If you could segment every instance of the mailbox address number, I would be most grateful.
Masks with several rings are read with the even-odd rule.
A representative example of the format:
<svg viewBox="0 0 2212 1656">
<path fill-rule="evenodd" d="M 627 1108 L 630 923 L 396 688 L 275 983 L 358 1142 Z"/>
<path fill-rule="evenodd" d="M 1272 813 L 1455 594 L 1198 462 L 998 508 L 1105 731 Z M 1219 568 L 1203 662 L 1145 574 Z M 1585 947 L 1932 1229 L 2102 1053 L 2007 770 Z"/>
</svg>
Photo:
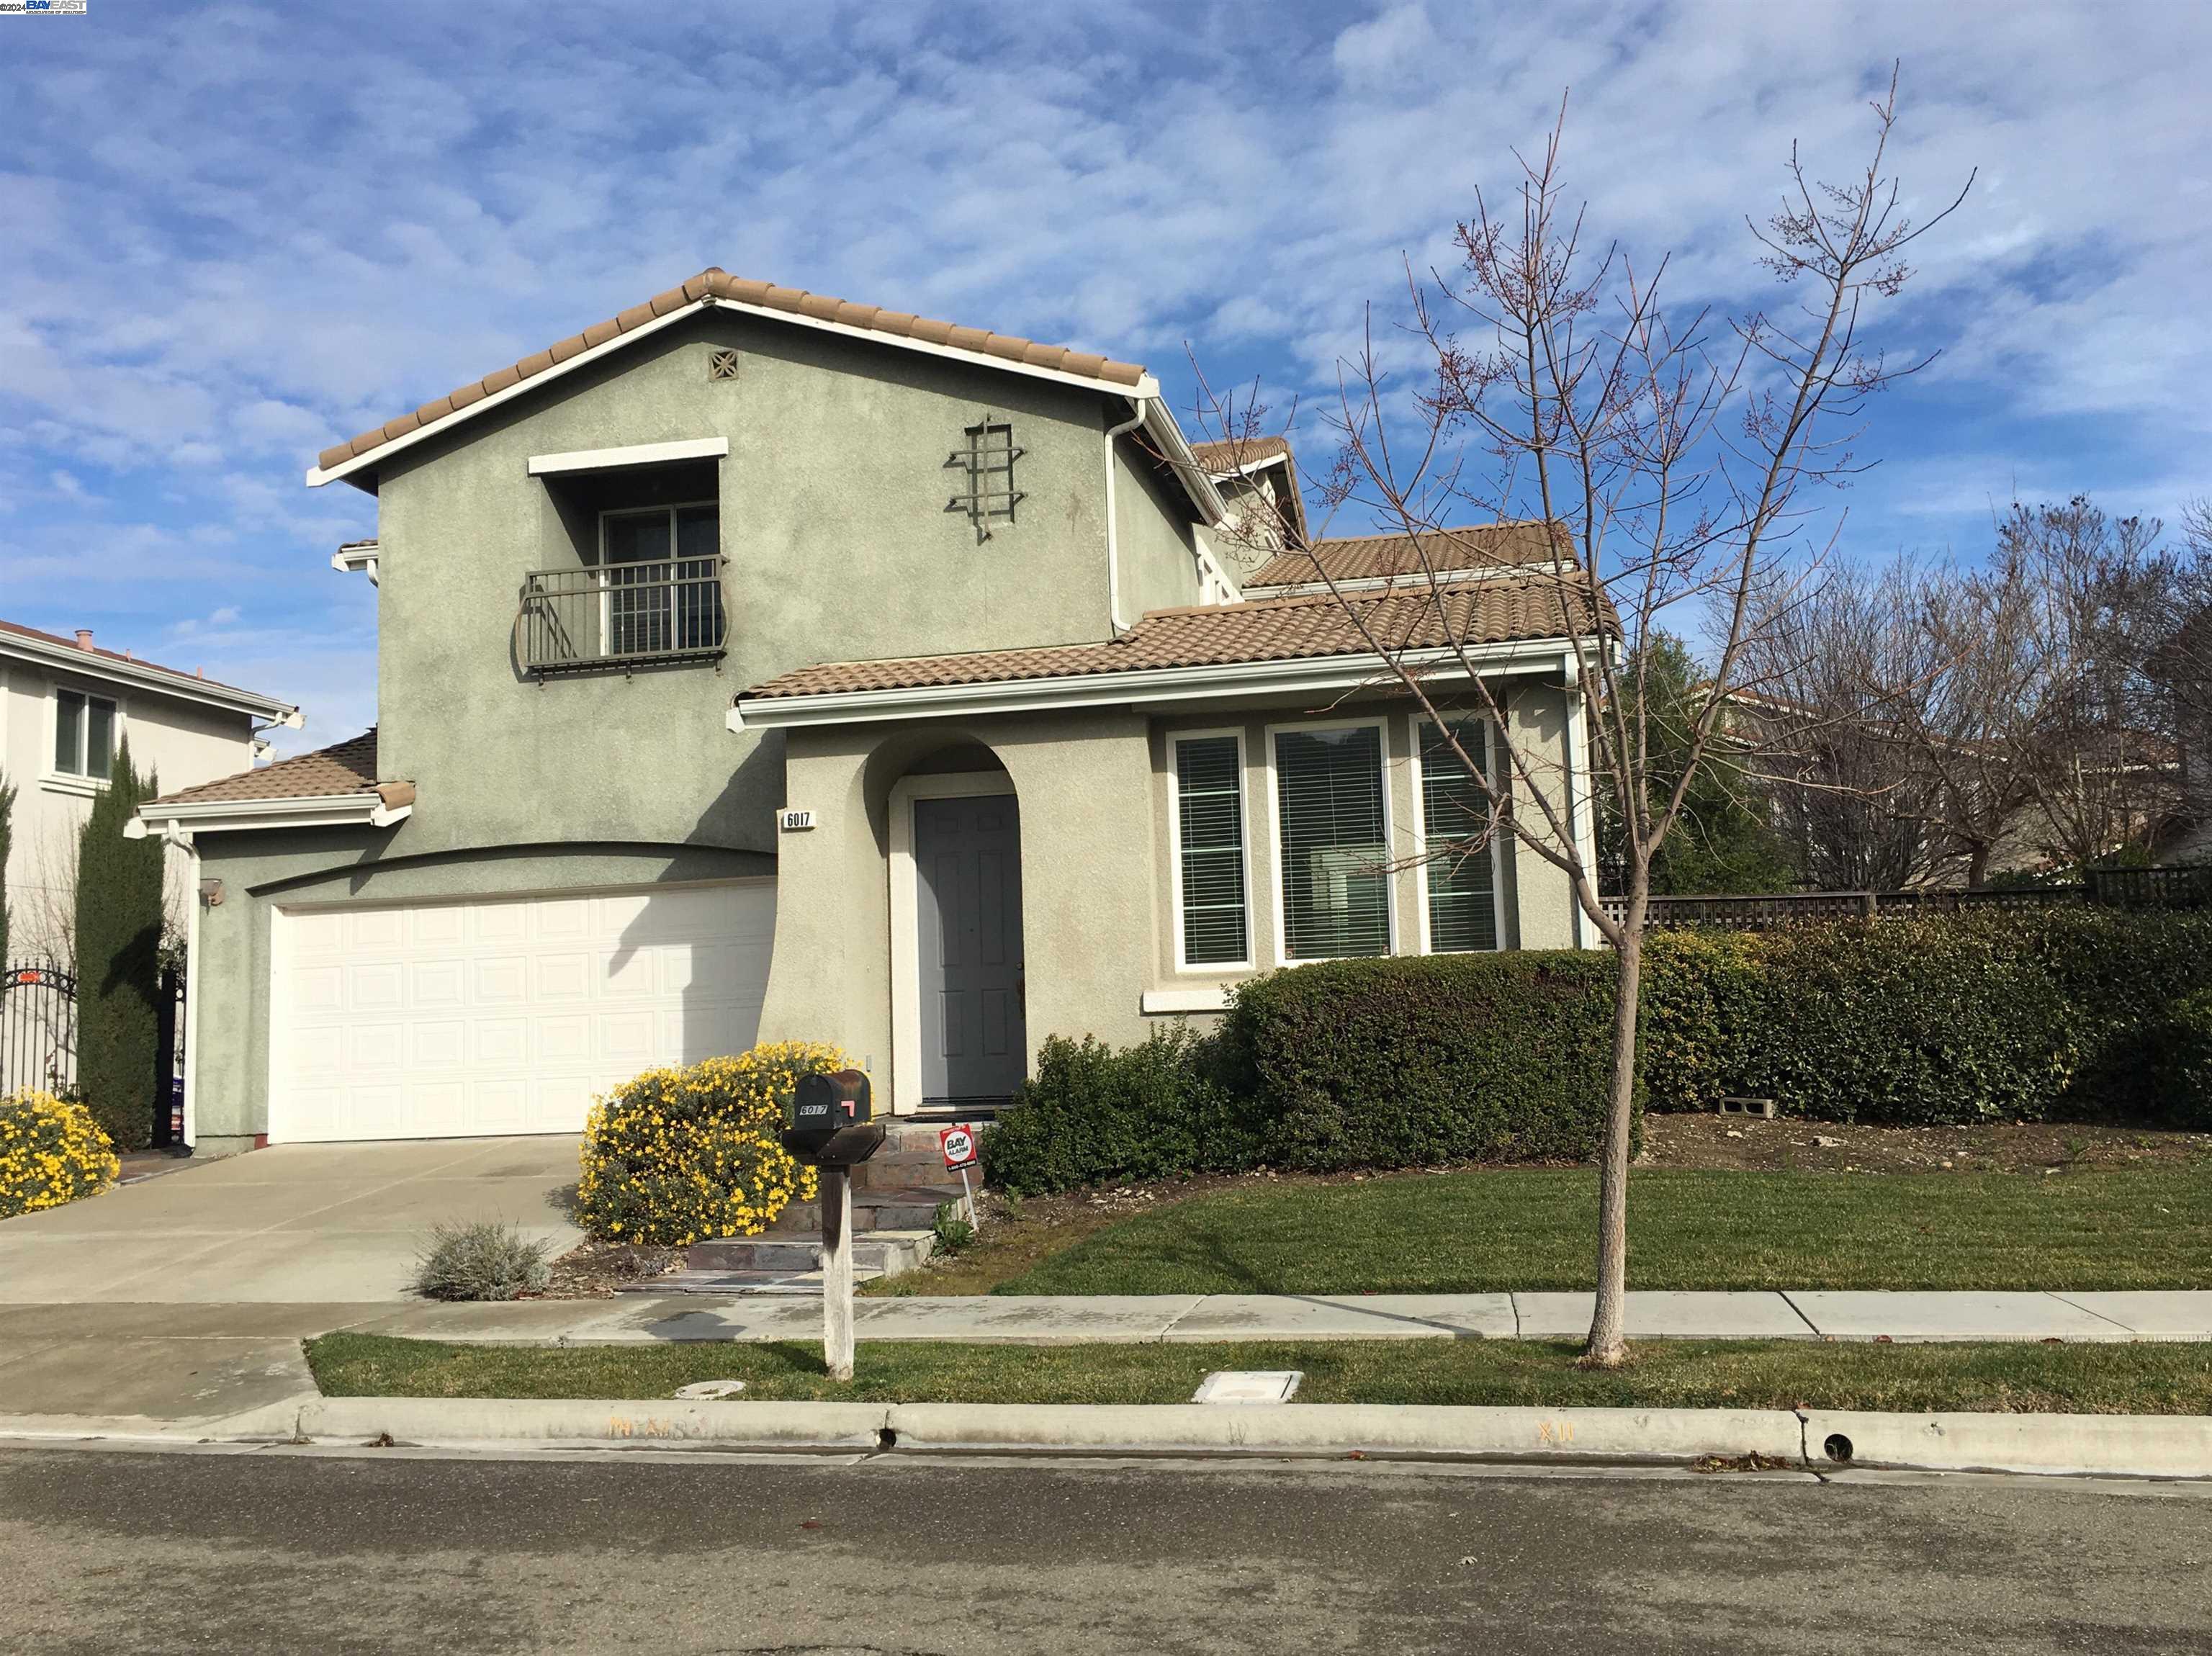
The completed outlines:
<svg viewBox="0 0 2212 1656">
<path fill-rule="evenodd" d="M 815 825 L 815 815 L 811 810 L 783 810 L 779 816 L 779 825 L 781 831 L 791 832 L 811 829 Z"/>
</svg>

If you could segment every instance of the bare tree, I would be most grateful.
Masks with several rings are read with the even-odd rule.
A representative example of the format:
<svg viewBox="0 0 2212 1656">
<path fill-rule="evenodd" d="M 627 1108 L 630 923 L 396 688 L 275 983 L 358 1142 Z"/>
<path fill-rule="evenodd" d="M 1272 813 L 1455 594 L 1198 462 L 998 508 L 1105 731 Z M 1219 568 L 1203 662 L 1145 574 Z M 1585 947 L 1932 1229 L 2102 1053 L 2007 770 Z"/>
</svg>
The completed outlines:
<svg viewBox="0 0 2212 1656">
<path fill-rule="evenodd" d="M 1316 519 L 1349 507 L 1409 537 L 1429 624 L 1411 631 L 1401 610 L 1359 604 L 1316 557 L 1312 574 L 1383 665 L 1376 682 L 1405 693 L 1432 719 L 1487 811 L 1482 837 L 1503 834 L 1566 877 L 1581 913 L 1619 955 L 1607 1113 L 1601 1158 L 1597 1295 L 1583 1362 L 1608 1368 L 1624 1361 L 1627 1186 L 1641 974 L 1654 854 L 1674 830 L 1716 742 L 1768 591 L 1783 569 L 1817 556 L 1809 491 L 1862 469 L 1850 446 L 1866 398 L 1918 362 L 1893 367 L 1861 336 L 1866 309 L 1906 282 L 1905 247 L 1958 203 L 1921 226 L 1909 221 L 1882 165 L 1895 114 L 1895 83 L 1874 107 L 1876 132 L 1865 170 L 1840 185 L 1818 182 L 1792 149 L 1781 209 L 1752 230 L 1768 271 L 1798 299 L 1789 310 L 1729 318 L 1672 305 L 1665 262 L 1641 271 L 1620 248 L 1594 244 L 1563 193 L 1561 117 L 1502 217 L 1485 200 L 1457 230 L 1458 267 L 1410 283 L 1413 341 L 1429 372 L 1416 397 L 1400 398 L 1372 342 L 1342 367 L 1332 419 L 1340 451 L 1316 494 Z M 1588 798 L 1553 743 L 1515 725 L 1501 682 L 1481 676 L 1467 631 L 1474 610 L 1445 573 L 1485 560 L 1486 537 L 1463 525 L 1468 513 L 1552 526 L 1556 561 L 1529 575 L 1529 602 L 1550 605 L 1557 634 L 1571 641 L 1571 719 L 1588 733 L 1590 768 L 1617 801 L 1623 893 L 1604 901 L 1587 839 Z M 1669 748 L 1668 786 L 1656 785 L 1638 642 L 1679 611 L 1706 617 L 1711 670 Z M 1495 767 L 1468 751 L 1453 713 L 1438 704 L 1446 683 L 1472 697 L 1498 735 Z M 1200 424 L 1232 444 L 1257 434 L 1253 404 L 1241 410 L 1201 388 Z M 1266 531 L 1287 550 L 1310 552 L 1310 542 L 1278 514 Z"/>
<path fill-rule="evenodd" d="M 1735 724 L 1748 767 L 1763 779 L 1807 883 L 1824 890 L 1890 890 L 1937 878 L 1947 858 L 1945 839 L 1929 825 L 1943 815 L 1943 782 L 1921 759 L 1922 735 L 1939 725 L 1936 644 L 1923 620 L 1927 597 L 1938 585 L 1909 560 L 1900 560 L 1882 573 L 1834 565 L 1804 584 L 1784 583 L 1760 594 L 1755 622 L 1747 630 Z"/>
</svg>

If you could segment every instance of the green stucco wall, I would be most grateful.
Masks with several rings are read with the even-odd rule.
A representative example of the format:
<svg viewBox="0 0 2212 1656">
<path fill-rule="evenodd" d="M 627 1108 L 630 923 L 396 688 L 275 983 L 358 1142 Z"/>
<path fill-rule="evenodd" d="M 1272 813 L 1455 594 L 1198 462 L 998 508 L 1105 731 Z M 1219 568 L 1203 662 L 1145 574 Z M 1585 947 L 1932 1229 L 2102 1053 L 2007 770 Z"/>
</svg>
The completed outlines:
<svg viewBox="0 0 2212 1656">
<path fill-rule="evenodd" d="M 420 789 L 410 850 L 614 837 L 774 851 L 769 812 L 782 788 L 777 738 L 729 734 L 721 722 L 734 693 L 748 685 L 811 663 L 1099 640 L 1110 636 L 1105 588 L 1105 428 L 1127 415 L 1124 400 L 720 310 L 675 327 L 398 457 L 380 479 L 380 767 L 385 779 L 412 779 Z M 590 517 L 559 508 L 561 484 L 526 475 L 530 456 L 720 436 L 731 452 L 712 466 L 720 509 L 730 647 L 722 663 L 531 680 L 516 659 L 512 633 L 525 573 L 578 565 Z M 1195 602 L 1199 585 L 1184 531 L 1162 519 L 1189 509 L 1124 464 L 1117 505 L 1134 596 L 1145 605 Z M 1018 446 L 1017 516 L 980 541 L 966 514 L 945 509 L 964 475 L 945 463 L 985 414 L 1011 422 Z M 709 380 L 707 358 L 717 348 L 741 353 L 736 380 Z"/>
</svg>

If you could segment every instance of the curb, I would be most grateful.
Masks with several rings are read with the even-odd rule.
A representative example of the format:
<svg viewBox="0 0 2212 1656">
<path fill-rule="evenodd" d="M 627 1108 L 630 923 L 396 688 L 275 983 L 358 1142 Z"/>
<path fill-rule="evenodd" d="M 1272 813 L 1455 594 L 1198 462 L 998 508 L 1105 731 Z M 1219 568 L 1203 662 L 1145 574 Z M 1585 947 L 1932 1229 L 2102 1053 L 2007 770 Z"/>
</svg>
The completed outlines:
<svg viewBox="0 0 2212 1656">
<path fill-rule="evenodd" d="M 2212 1418 L 2188 1416 L 1755 1411 L 1346 1404 L 1156 1405 L 896 1404 L 307 1397 L 221 1419 L 176 1422 L 146 1418 L 0 1415 L 0 1438 L 52 1444 L 91 1441 L 164 1445 L 594 1448 L 705 1446 L 729 1450 L 1167 1455 L 1333 1459 L 1427 1459 L 1589 1465 L 1682 1466 L 1710 1459 L 1762 1461 L 1819 1473 L 1859 1468 L 2212 1480 Z"/>
</svg>

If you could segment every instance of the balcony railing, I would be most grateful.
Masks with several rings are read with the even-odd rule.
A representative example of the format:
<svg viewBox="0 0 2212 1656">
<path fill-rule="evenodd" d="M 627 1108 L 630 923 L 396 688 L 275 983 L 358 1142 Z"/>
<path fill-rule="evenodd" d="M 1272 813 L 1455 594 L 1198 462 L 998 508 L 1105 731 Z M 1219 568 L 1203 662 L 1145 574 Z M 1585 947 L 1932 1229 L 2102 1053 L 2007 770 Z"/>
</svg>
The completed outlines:
<svg viewBox="0 0 2212 1656">
<path fill-rule="evenodd" d="M 720 555 L 533 572 L 525 578 L 516 628 L 518 650 L 524 669 L 533 673 L 571 672 L 678 660 L 716 658 L 724 653 L 726 626 L 721 593 Z"/>
</svg>

